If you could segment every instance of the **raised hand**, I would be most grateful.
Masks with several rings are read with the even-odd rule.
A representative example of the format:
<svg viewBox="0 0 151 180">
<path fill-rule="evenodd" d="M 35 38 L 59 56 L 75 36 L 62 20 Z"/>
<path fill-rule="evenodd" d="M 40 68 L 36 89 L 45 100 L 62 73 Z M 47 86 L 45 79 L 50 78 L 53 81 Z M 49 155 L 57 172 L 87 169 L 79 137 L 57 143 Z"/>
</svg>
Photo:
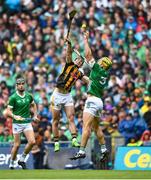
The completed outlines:
<svg viewBox="0 0 151 180">
<path fill-rule="evenodd" d="M 87 31 L 83 33 L 84 35 L 83 34 L 84 40 L 88 40 L 89 38 L 89 31 Z"/>
</svg>

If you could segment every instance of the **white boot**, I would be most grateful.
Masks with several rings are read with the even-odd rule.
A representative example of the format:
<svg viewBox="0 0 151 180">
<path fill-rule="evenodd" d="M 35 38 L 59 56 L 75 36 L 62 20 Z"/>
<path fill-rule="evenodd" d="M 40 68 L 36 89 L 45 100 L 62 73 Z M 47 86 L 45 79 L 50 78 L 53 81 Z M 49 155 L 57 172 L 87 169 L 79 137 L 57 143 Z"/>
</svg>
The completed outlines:
<svg viewBox="0 0 151 180">
<path fill-rule="evenodd" d="M 13 160 L 10 160 L 9 169 L 15 169 L 14 162 Z"/>
</svg>

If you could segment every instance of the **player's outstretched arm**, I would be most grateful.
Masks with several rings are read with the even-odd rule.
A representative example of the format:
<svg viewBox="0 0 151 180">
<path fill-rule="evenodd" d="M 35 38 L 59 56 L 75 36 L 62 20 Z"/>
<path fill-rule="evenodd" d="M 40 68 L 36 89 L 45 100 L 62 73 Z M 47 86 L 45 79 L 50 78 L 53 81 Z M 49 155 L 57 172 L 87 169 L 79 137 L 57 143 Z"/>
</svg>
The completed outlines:
<svg viewBox="0 0 151 180">
<path fill-rule="evenodd" d="M 65 40 L 67 44 L 66 57 L 66 62 L 68 63 L 72 62 L 72 46 L 71 42 L 67 37 Z"/>
<path fill-rule="evenodd" d="M 88 64 L 94 64 L 95 62 L 94 57 L 93 57 L 91 49 L 89 43 L 89 32 L 87 31 L 83 33 L 84 41 L 85 56 L 86 60 Z"/>
<path fill-rule="evenodd" d="M 81 80 L 87 84 L 89 84 L 90 80 L 89 77 L 88 77 L 84 75 Z"/>
</svg>

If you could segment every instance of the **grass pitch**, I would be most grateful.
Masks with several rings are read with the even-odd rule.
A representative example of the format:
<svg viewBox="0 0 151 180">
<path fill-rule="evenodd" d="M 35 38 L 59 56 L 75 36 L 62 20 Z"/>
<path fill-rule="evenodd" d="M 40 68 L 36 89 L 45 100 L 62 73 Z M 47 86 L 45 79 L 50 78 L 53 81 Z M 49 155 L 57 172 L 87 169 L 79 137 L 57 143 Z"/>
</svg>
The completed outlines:
<svg viewBox="0 0 151 180">
<path fill-rule="evenodd" d="M 151 179 L 151 172 L 149 171 L 123 171 L 105 170 L 0 170 L 0 179 L 42 179 Z"/>
</svg>

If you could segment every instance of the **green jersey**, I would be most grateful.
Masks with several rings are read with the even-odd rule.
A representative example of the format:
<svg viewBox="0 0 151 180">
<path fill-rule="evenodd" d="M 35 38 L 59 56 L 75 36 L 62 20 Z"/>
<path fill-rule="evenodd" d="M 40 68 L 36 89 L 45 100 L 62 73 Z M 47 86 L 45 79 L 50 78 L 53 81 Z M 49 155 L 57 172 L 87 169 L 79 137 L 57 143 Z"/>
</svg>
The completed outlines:
<svg viewBox="0 0 151 180">
<path fill-rule="evenodd" d="M 24 118 L 30 118 L 31 114 L 30 116 L 30 106 L 33 101 L 33 98 L 31 94 L 27 92 L 25 92 L 23 96 L 19 95 L 17 91 L 12 95 L 10 96 L 8 105 L 12 110 L 13 114 L 16 115 L 20 116 Z M 13 123 L 29 123 L 30 121 L 28 120 L 24 120 L 20 121 L 13 119 Z"/>
<path fill-rule="evenodd" d="M 88 94 L 91 94 L 97 97 L 101 98 L 103 94 L 104 89 L 107 85 L 108 83 L 108 79 L 109 75 L 108 71 L 107 71 L 102 68 L 101 68 L 99 64 L 95 63 L 92 68 L 89 78 L 90 78 L 91 82 L 88 89 Z"/>
</svg>

